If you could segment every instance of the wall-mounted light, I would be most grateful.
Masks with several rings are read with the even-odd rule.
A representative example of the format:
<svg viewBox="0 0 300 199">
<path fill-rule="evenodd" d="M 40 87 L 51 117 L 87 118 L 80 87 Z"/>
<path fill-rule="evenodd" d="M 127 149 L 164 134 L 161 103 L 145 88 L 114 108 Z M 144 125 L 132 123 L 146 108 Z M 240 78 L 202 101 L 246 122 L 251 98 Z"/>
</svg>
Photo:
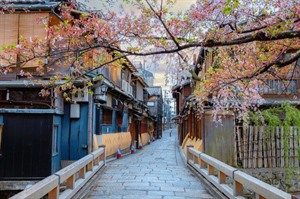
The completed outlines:
<svg viewBox="0 0 300 199">
<path fill-rule="evenodd" d="M 95 89 L 94 98 L 96 100 L 102 101 L 106 102 L 106 95 L 108 88 L 109 87 L 105 84 L 101 84 L 100 86 Z"/>
<path fill-rule="evenodd" d="M 103 84 L 100 86 L 100 95 L 106 95 L 106 93 L 108 89 L 107 85 Z"/>
</svg>

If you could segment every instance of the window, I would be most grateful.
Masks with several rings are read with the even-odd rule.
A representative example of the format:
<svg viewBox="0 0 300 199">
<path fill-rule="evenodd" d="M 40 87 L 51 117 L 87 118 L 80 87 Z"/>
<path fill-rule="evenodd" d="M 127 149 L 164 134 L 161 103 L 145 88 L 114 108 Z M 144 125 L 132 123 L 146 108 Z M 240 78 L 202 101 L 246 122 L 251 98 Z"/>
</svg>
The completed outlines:
<svg viewBox="0 0 300 199">
<path fill-rule="evenodd" d="M 112 124 L 112 115 L 113 111 L 109 109 L 103 109 L 103 121 L 102 119 L 103 123 L 104 124 Z"/>
<path fill-rule="evenodd" d="M 0 155 L 2 155 L 2 144 L 3 130 L 3 124 L 0 124 Z"/>
<path fill-rule="evenodd" d="M 155 106 L 155 103 L 153 102 L 147 102 L 147 106 L 151 107 Z"/>
<path fill-rule="evenodd" d="M 284 81 L 280 80 L 276 79 L 278 80 L 266 80 L 263 84 L 259 86 L 259 92 L 266 94 L 279 94 L 287 92 L 288 93 L 296 93 L 297 91 L 297 80 L 290 80 Z"/>
<path fill-rule="evenodd" d="M 132 94 L 135 99 L 137 95 L 137 87 L 135 83 L 132 85 Z"/>
<path fill-rule="evenodd" d="M 0 100 L 6 100 L 7 94 L 7 90 L 0 90 Z"/>
<path fill-rule="evenodd" d="M 117 111 L 117 122 L 118 126 L 122 126 L 123 120 L 123 112 L 121 111 Z"/>
<path fill-rule="evenodd" d="M 57 145 L 58 141 L 57 139 L 58 135 L 58 125 L 55 124 L 53 127 L 52 142 L 52 155 L 54 155 L 58 154 L 58 143 Z"/>
<path fill-rule="evenodd" d="M 33 13 L 19 14 L 16 13 L 12 14 L 4 14 L 0 16 L 0 25 L 3 29 L 0 34 L 0 46 L 11 44 L 18 44 L 18 37 L 28 39 L 31 37 L 35 37 L 43 39 L 47 37 L 47 32 L 43 24 L 39 19 L 47 17 L 50 13 Z M 6 53 L 0 52 L 0 65 L 4 65 L 15 64 L 17 61 L 17 57 L 15 53 Z M 22 65 L 22 67 L 37 67 L 39 62 L 36 58 Z M 19 60 L 21 61 L 25 60 L 29 58 L 33 58 L 33 54 L 29 55 L 26 55 L 26 57 L 19 55 Z M 35 49 L 40 53 L 44 53 L 45 49 Z"/>
<path fill-rule="evenodd" d="M 8 45 L 13 44 L 17 44 L 18 40 L 18 25 L 19 15 L 17 14 L 2 14 L 0 17 L 0 25 L 2 28 L 1 32 L 0 33 L 0 46 Z M 6 66 L 10 64 L 16 63 L 17 59 L 17 56 L 13 53 L 5 53 L 2 51 L 0 51 L 0 65 L 2 65 Z"/>
<path fill-rule="evenodd" d="M 15 102 L 13 103 L 2 103 L 0 106 L 2 108 L 17 108 L 24 109 L 22 108 L 41 109 L 47 109 L 51 108 L 51 100 L 50 96 L 40 96 L 41 89 L 39 88 L 10 88 L 9 93 L 6 91 L 1 91 L 0 94 L 1 100 L 11 100 Z"/>
</svg>

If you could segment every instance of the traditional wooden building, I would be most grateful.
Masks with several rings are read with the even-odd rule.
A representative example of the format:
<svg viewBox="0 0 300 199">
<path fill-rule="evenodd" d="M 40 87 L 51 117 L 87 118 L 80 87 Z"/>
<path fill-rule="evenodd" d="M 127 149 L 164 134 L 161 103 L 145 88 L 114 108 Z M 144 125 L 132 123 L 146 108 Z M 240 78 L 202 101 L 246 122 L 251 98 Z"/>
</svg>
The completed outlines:
<svg viewBox="0 0 300 199">
<path fill-rule="evenodd" d="M 25 64 L 18 65 L 12 68 L 12 73 L 0 74 L 0 90 L 1 94 L 0 113 L 0 122 L 2 127 L 0 135 L 1 139 L 0 160 L 0 180 L 37 180 L 49 175 L 61 168 L 60 163 L 62 126 L 63 122 L 66 118 L 63 114 L 64 111 L 63 100 L 60 96 L 53 93 L 48 97 L 44 98 L 40 97 L 39 93 L 42 88 L 41 83 L 36 84 L 20 75 L 20 71 L 35 71 L 37 64 L 35 59 Z M 47 37 L 47 33 L 43 24 L 37 22 L 37 17 L 48 17 L 48 24 L 55 24 L 59 21 L 54 13 L 54 8 L 58 6 L 59 2 L 38 1 L 30 5 L 20 2 L 13 2 L 16 6 L 16 12 L 12 13 L 1 14 L 0 19 L 0 26 L 3 31 L 0 32 L 0 45 L 18 44 L 20 35 L 25 38 L 34 37 Z M 23 59 L 21 57 L 6 55 L 0 54 L 9 59 L 13 63 Z M 79 150 L 75 156 L 80 157 L 87 152 Z M 25 8 L 29 9 L 33 12 L 24 12 Z M 5 60 L 1 59 L 1 64 L 5 64 Z M 82 112 L 87 111 L 83 107 Z M 85 139 L 84 143 L 87 143 Z"/>
<path fill-rule="evenodd" d="M 178 122 L 178 134 L 179 144 L 185 149 L 186 145 L 191 144 L 196 148 L 228 164 L 233 165 L 237 164 L 237 159 L 235 155 L 237 148 L 234 147 L 238 145 L 236 142 L 238 138 L 236 136 L 238 132 L 243 132 L 242 127 L 241 120 L 237 120 L 234 111 L 225 111 L 221 113 L 222 117 L 222 124 L 219 124 L 213 121 L 212 107 L 213 105 L 211 100 L 209 99 L 201 105 L 202 109 L 198 109 L 197 105 L 199 103 L 193 94 L 193 92 L 198 82 L 189 77 L 188 79 L 173 87 L 173 96 L 176 100 L 177 104 L 176 110 L 178 115 L 172 119 Z M 258 88 L 261 95 L 265 100 L 263 104 L 260 105 L 260 109 L 265 109 L 275 105 L 280 105 L 287 100 L 292 104 L 299 104 L 299 102 L 295 96 L 299 96 L 298 87 L 299 89 L 299 75 L 295 74 L 293 80 L 289 78 L 290 84 L 283 84 L 284 79 L 274 79 L 264 80 L 265 84 Z M 213 50 L 209 48 L 205 48 L 200 50 L 197 60 L 194 61 L 194 70 L 197 75 L 202 71 L 202 74 L 212 66 L 213 56 Z M 282 91 L 288 91 L 284 94 Z"/>
<path fill-rule="evenodd" d="M 50 78 L 57 72 L 73 75 L 72 67 L 56 64 L 49 66 L 53 69 L 43 76 L 35 76 L 41 80 L 37 83 L 26 78 L 22 73 L 31 72 L 34 76 L 39 60 L 34 59 L 23 64 L 18 64 L 18 60 L 22 60 L 22 56 L 16 57 L 5 54 L 0 55 L 6 59 L 1 59 L 1 65 L 9 58 L 12 63 L 15 59 L 16 66 L 11 71 L 0 75 L 0 181 L 3 189 L 8 189 L 13 182 L 15 189 L 22 189 L 31 181 L 39 180 L 54 173 L 66 165 L 90 153 L 101 144 L 106 146 L 107 155 L 114 155 L 119 147 L 123 150 L 129 149 L 132 144 L 141 142 L 145 145 L 153 134 L 154 121 L 147 108 L 146 102 L 149 98 L 144 98 L 146 83 L 136 75 L 137 70 L 129 61 L 122 66 L 111 64 L 88 73 L 84 77 L 94 83 L 89 92 L 81 80 L 74 83 L 79 89 L 74 93 L 69 95 L 69 102 L 60 94 L 51 89 L 49 97 L 41 97 L 39 93 L 43 88 L 43 84 L 49 82 Z M 20 37 L 31 37 L 44 38 L 48 36 L 43 24 L 56 25 L 61 21 L 57 8 L 61 3 L 44 0 L 39 0 L 32 2 L 14 1 L 15 13 L 0 14 L 0 26 L 4 31 L 0 31 L 0 46 L 18 43 Z M 86 54 L 86 64 L 92 64 L 100 55 L 92 50 Z M 114 52 L 104 52 L 100 54 L 110 61 L 114 56 Z M 63 85 L 67 80 L 55 81 L 55 85 Z M 43 23 L 39 23 L 39 16 L 43 16 Z M 75 11 L 74 15 L 79 15 Z M 43 60 L 47 62 L 52 60 Z"/>
</svg>

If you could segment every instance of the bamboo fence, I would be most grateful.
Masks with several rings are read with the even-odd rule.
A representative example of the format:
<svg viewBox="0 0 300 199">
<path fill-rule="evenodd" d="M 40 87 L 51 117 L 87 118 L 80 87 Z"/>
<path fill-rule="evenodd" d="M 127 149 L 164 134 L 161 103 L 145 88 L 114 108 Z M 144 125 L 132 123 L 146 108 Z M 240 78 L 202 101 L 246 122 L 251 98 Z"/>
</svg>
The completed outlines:
<svg viewBox="0 0 300 199">
<path fill-rule="evenodd" d="M 296 127 L 289 127 L 289 129 L 285 131 L 283 127 L 277 127 L 272 130 L 268 129 L 267 126 L 247 126 L 245 129 L 241 126 L 237 126 L 235 133 L 235 162 L 237 166 L 241 166 L 243 168 L 278 168 L 295 167 L 299 167 L 300 157 L 300 148 L 299 150 L 300 143 L 300 139 L 299 133 Z"/>
</svg>

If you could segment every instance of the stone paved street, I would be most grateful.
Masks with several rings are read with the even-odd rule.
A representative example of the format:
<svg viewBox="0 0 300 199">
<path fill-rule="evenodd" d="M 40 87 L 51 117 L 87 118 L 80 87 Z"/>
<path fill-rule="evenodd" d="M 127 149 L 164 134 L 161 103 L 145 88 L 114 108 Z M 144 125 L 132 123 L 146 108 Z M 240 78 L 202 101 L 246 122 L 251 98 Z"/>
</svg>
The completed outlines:
<svg viewBox="0 0 300 199">
<path fill-rule="evenodd" d="M 157 140 L 149 145 L 145 146 L 142 150 L 138 150 L 136 154 L 132 154 L 125 156 L 120 159 L 107 163 L 107 167 L 100 176 L 96 186 L 87 198 L 90 199 L 102 198 L 123 199 L 135 199 L 139 198 L 146 199 L 183 199 L 206 198 L 213 198 L 211 194 L 204 188 L 198 178 L 190 171 L 185 166 L 180 156 L 178 148 L 176 144 L 176 131 L 172 129 L 172 136 L 169 135 L 170 130 L 164 132 L 162 139 Z"/>
</svg>

